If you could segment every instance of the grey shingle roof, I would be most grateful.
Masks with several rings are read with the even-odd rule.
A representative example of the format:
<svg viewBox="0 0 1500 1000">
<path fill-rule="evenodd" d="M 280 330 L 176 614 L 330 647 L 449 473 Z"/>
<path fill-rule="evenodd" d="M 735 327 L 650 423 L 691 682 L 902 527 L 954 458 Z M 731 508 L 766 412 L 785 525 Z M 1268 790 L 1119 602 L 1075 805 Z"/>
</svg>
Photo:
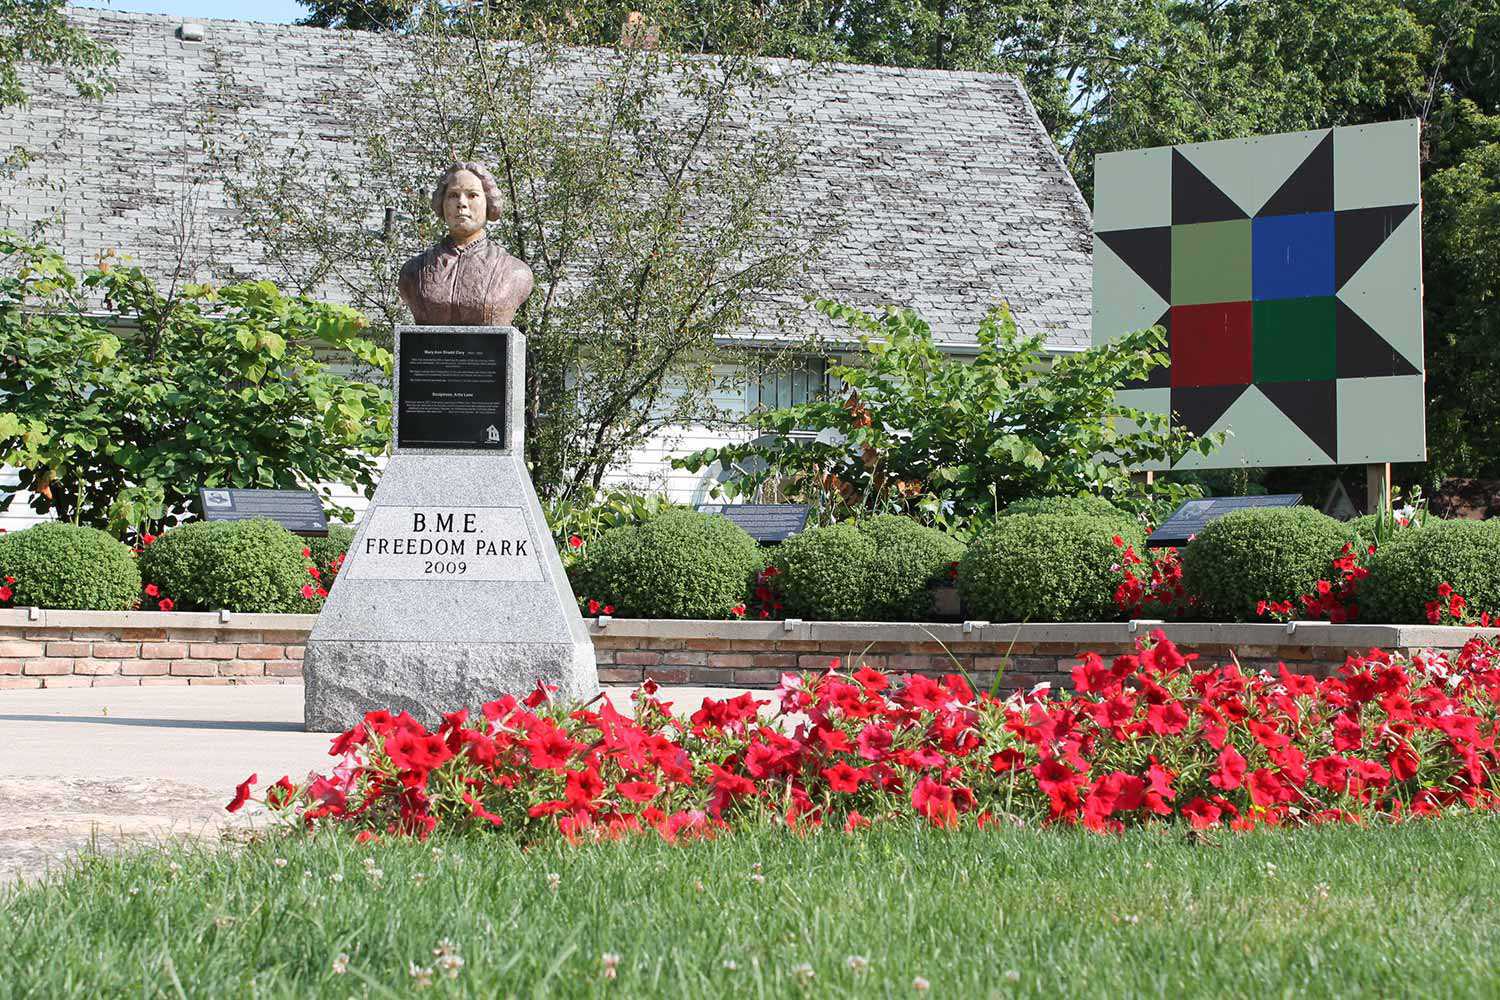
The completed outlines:
<svg viewBox="0 0 1500 1000">
<path fill-rule="evenodd" d="M 1009 302 L 1024 332 L 1044 332 L 1052 349 L 1077 349 L 1089 343 L 1091 244 L 1090 213 L 1018 81 L 1009 75 L 842 66 L 805 82 L 797 100 L 813 115 L 812 151 L 796 183 L 811 197 L 832 191 L 848 207 L 840 233 L 814 268 L 807 292 L 868 306 L 891 302 L 917 307 L 941 339 L 956 345 L 970 342 L 981 314 L 1001 299 Z M 42 156 L 0 187 L 0 227 L 21 228 L 50 219 L 52 235 L 77 264 L 92 262 L 104 248 L 118 248 L 160 274 L 174 267 L 181 200 L 193 190 L 198 214 L 219 228 L 221 236 L 199 251 L 202 267 L 216 278 L 263 276 L 254 245 L 238 231 L 220 185 L 210 176 L 194 188 L 187 180 L 203 174 L 201 111 L 223 73 L 233 77 L 239 108 L 225 110 L 274 135 L 347 138 L 346 125 L 324 100 L 364 66 L 379 65 L 390 40 L 378 35 L 230 21 L 208 21 L 201 44 L 177 39 L 180 18 L 73 10 L 69 16 L 119 49 L 118 91 L 98 105 L 78 100 L 57 77 L 37 81 L 30 105 L 0 118 L 0 150 L 22 144 Z M 596 50 L 578 50 L 579 63 L 602 57 Z"/>
</svg>

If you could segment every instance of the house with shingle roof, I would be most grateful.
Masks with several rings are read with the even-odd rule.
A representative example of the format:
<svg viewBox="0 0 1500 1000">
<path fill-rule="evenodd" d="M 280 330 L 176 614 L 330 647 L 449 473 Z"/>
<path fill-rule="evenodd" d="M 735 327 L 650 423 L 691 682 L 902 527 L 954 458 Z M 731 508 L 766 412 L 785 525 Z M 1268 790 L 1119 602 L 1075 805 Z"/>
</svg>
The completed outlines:
<svg viewBox="0 0 1500 1000">
<path fill-rule="evenodd" d="M 1090 212 L 1019 81 L 1011 75 L 838 65 L 807 77 L 795 91 L 796 110 L 809 122 L 809 150 L 792 183 L 795 197 L 844 205 L 835 234 L 809 269 L 805 292 L 865 307 L 893 304 L 914 307 L 931 323 L 936 339 L 952 353 L 972 351 L 979 319 L 999 301 L 1008 303 L 1022 332 L 1042 334 L 1052 352 L 1078 351 L 1089 346 L 1092 239 Z M 97 104 L 82 103 L 59 73 L 29 80 L 31 103 L 0 118 L 0 150 L 24 145 L 37 157 L 0 184 L 0 228 L 25 231 L 39 225 L 77 269 L 93 264 L 109 248 L 125 253 L 158 278 L 171 275 L 182 265 L 181 202 L 189 196 L 213 235 L 192 262 L 195 279 L 221 281 L 268 276 L 258 248 L 242 228 L 204 152 L 204 130 L 252 126 L 261 134 L 308 137 L 332 145 L 349 141 L 347 118 L 330 110 L 327 94 L 358 92 L 359 67 L 398 64 L 396 40 L 380 34 L 214 20 L 184 32 L 181 18 L 76 10 L 68 16 L 119 52 L 115 91 Z M 684 427 L 683 433 L 634 455 L 626 476 L 692 500 L 706 488 L 700 478 L 668 471 L 665 458 L 724 440 L 719 433 Z M 789 402 L 821 387 L 821 360 L 768 377 L 772 384 L 745 383 L 742 405 Z M 814 328 L 829 321 L 805 309 L 806 333 L 836 342 L 841 330 Z M 585 76 L 610 50 L 577 50 L 576 71 Z M 20 497 L 0 523 L 23 524 L 31 514 Z M 737 336 L 750 340 L 771 335 L 752 318 Z M 212 105 L 225 80 L 232 81 L 233 101 Z M 318 291 L 337 300 L 337 288 Z"/>
</svg>

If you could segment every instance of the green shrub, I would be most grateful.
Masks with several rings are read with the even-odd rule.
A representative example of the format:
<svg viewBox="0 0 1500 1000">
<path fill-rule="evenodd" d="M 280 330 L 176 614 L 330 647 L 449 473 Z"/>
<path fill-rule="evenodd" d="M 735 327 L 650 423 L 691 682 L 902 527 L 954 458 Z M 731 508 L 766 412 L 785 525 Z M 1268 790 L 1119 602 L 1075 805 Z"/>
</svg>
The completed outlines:
<svg viewBox="0 0 1500 1000">
<path fill-rule="evenodd" d="M 966 615 L 994 621 L 1099 621 L 1119 617 L 1112 598 L 1120 576 L 1111 567 L 1119 562 L 1120 552 L 1113 542 L 1115 534 L 1139 548 L 1144 545 L 1144 532 L 1115 518 L 1059 514 L 1020 514 L 1000 518 L 971 542 L 959 565 L 959 587 Z"/>
<path fill-rule="evenodd" d="M 1500 610 L 1500 521 L 1432 520 L 1421 530 L 1399 532 L 1370 558 L 1368 577 L 1361 583 L 1358 595 L 1361 621 L 1392 623 L 1426 623 L 1425 603 L 1435 599 L 1438 586 L 1446 582 L 1469 601 L 1469 611 L 1478 612 Z"/>
<path fill-rule="evenodd" d="M 1312 508 L 1300 506 L 1287 508 L 1259 508 L 1236 511 L 1211 521 L 1183 551 L 1184 587 L 1199 599 L 1202 616 L 1218 620 L 1256 620 L 1258 603 L 1263 600 L 1291 600 L 1314 591 L 1317 580 L 1330 578 L 1333 562 L 1350 538 L 1347 526 Z"/>
<path fill-rule="evenodd" d="M 1130 514 L 1103 498 L 1090 495 L 1072 497 L 1060 496 L 1026 498 L 1012 502 L 1000 511 L 1000 516 L 1047 514 L 1123 518 L 1131 518 Z"/>
<path fill-rule="evenodd" d="M 21 607 L 30 606 L 57 609 L 118 611 L 132 608 L 140 596 L 141 578 L 133 552 L 124 543 L 97 529 L 60 523 L 42 523 L 12 534 L 0 535 L 0 581 L 6 576 L 15 576 L 11 605 Z"/>
<path fill-rule="evenodd" d="M 306 543 L 269 519 L 255 519 L 230 522 L 193 522 L 168 531 L 142 552 L 142 575 L 147 583 L 155 583 L 164 595 L 174 600 L 176 610 L 230 610 L 245 613 L 293 613 L 317 611 L 319 604 L 304 597 L 301 588 L 314 581 L 307 571 L 312 562 L 301 554 Z"/>
<path fill-rule="evenodd" d="M 921 525 L 909 518 L 896 515 L 883 515 L 860 523 L 859 528 L 874 544 L 875 550 L 869 564 L 864 590 L 866 603 L 861 619 L 882 621 L 925 621 L 931 618 L 933 607 L 932 583 L 949 581 L 951 566 L 963 556 L 964 546 L 941 531 Z"/>
<path fill-rule="evenodd" d="M 871 535 L 850 521 L 829 526 L 806 529 L 786 540 L 776 547 L 772 562 L 778 572 L 775 582 L 782 595 L 785 616 L 826 621 L 867 620 L 869 597 L 868 583 L 878 548 Z"/>
<path fill-rule="evenodd" d="M 627 525 L 606 530 L 589 545 L 585 555 L 572 568 L 576 596 L 614 605 L 616 614 L 623 617 L 723 619 L 746 598 L 752 576 L 765 565 L 762 551 L 745 531 L 725 518 L 686 510 L 668 510 L 639 525 Z"/>
<path fill-rule="evenodd" d="M 329 524 L 327 537 L 313 537 L 303 539 L 305 547 L 309 549 L 312 560 L 319 569 L 326 571 L 338 557 L 345 555 L 353 539 L 354 529 L 348 525 Z"/>
</svg>

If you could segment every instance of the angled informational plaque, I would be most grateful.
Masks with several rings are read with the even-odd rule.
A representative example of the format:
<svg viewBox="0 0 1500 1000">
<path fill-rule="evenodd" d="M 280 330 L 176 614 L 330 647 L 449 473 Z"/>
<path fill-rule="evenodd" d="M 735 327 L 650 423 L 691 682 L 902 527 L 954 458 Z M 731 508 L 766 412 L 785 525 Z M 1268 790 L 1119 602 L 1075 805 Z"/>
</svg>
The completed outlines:
<svg viewBox="0 0 1500 1000">
<path fill-rule="evenodd" d="M 805 528 L 812 508 L 803 504 L 720 504 L 708 503 L 697 506 L 699 512 L 722 516 L 744 529 L 753 539 L 763 544 L 778 544 Z"/>
<path fill-rule="evenodd" d="M 1096 158 L 1093 342 L 1099 344 L 1153 324 L 1166 328 L 1171 365 L 1121 392 L 1121 402 L 1141 410 L 1170 414 L 1172 422 L 1199 434 L 1232 430 L 1228 443 L 1208 456 L 1189 454 L 1175 468 L 1365 464 L 1425 460 L 1420 183 L 1418 164 L 1419 123 L 1413 120 L 1104 154 Z"/>
<path fill-rule="evenodd" d="M 1186 544 L 1210 522 L 1231 512 L 1253 508 L 1298 506 L 1302 499 L 1302 494 L 1269 495 L 1199 499 L 1185 502 L 1153 532 L 1148 540 L 1148 547 L 1179 547 Z"/>
<path fill-rule="evenodd" d="M 204 521 L 227 521 L 265 518 L 276 522 L 293 534 L 322 537 L 328 534 L 327 517 L 320 497 L 312 490 L 275 490 L 203 487 L 198 494 Z"/>
</svg>

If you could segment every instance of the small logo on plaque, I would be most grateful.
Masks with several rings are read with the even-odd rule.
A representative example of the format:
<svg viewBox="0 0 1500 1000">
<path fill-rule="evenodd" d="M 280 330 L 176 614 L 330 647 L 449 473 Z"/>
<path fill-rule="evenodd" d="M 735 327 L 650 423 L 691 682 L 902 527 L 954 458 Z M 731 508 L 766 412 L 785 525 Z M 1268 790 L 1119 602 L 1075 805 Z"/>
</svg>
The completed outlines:
<svg viewBox="0 0 1500 1000">
<path fill-rule="evenodd" d="M 499 429 L 492 424 L 487 427 L 485 432 L 486 436 L 486 443 L 495 444 L 501 441 Z"/>
</svg>

